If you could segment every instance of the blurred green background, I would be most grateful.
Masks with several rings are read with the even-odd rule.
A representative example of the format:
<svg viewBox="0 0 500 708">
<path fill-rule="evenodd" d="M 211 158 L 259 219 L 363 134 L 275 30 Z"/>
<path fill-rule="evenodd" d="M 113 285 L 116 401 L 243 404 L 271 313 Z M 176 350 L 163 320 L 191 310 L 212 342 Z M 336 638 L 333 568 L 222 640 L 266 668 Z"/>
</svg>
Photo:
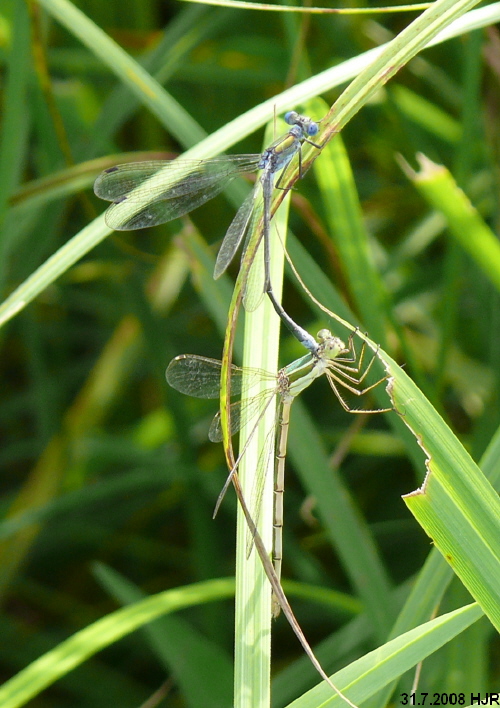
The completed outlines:
<svg viewBox="0 0 500 708">
<path fill-rule="evenodd" d="M 208 427 L 218 403 L 185 398 L 167 387 L 164 371 L 172 357 L 185 352 L 220 358 L 224 318 L 231 289 L 229 278 L 217 286 L 218 300 L 207 288 L 205 259 L 212 259 L 235 210 L 222 195 L 182 220 L 140 232 L 111 235 L 66 272 L 2 329 L 0 417 L 1 421 L 0 676 L 5 680 L 67 637 L 117 607 L 118 596 L 97 569 L 107 566 L 148 594 L 234 574 L 235 500 L 230 492 L 214 522 L 211 513 L 226 475 L 222 446 L 208 442 Z M 313 170 L 295 186 L 290 221 L 292 231 L 366 331 L 402 364 L 478 462 L 499 425 L 498 386 L 500 351 L 498 288 L 472 254 L 451 237 L 444 218 L 400 167 L 404 159 L 417 170 L 416 152 L 448 168 L 492 231 L 498 229 L 498 194 L 500 34 L 493 26 L 431 48 L 404 68 L 341 132 L 360 201 L 373 272 L 378 322 L 366 320 L 370 302 L 361 308 L 343 242 Z M 4 1 L 0 11 L 0 53 L 3 69 L 0 186 L 2 300 L 105 208 L 90 189 L 99 171 L 140 151 L 144 158 L 172 158 L 202 137 L 188 124 L 188 138 L 166 131 L 93 53 L 38 5 Z M 78 2 L 78 8 L 148 69 L 207 134 L 288 87 L 388 40 L 415 15 L 298 16 L 142 0 L 115 2 Z M 423 453 L 410 454 L 386 415 L 355 421 L 340 408 L 325 380 L 318 382 L 301 397 L 314 425 L 323 451 L 341 471 L 340 488 L 369 534 L 393 595 L 380 599 L 388 630 L 411 580 L 430 552 L 430 543 L 400 498 L 421 485 L 425 471 Z M 182 612 L 171 621 L 169 649 L 160 649 L 144 634 L 134 633 L 90 660 L 29 704 L 39 706 L 137 706 L 168 678 L 165 706 L 230 705 L 233 638 L 233 603 L 226 599 Z M 291 602 L 311 644 L 337 636 L 336 652 L 327 658 L 332 671 L 378 645 L 384 633 L 363 620 L 362 607 L 345 568 L 346 545 L 341 560 L 316 512 L 305 475 L 293 472 L 308 451 L 300 448 L 301 427 L 296 421 L 287 469 L 285 502 L 284 577 L 305 584 L 288 590 Z M 421 691 L 493 691 L 500 678 L 500 645 L 483 624 L 445 647 L 422 666 Z M 316 680 L 312 670 L 291 687 L 302 651 L 282 617 L 274 625 L 276 705 L 283 705 Z M 335 322 L 316 311 L 291 278 L 286 282 L 284 300 L 289 313 L 312 333 Z M 469 601 L 458 581 L 445 595 L 440 612 Z M 231 151 L 261 152 L 263 131 L 246 136 Z M 302 354 L 299 345 L 283 332 L 282 365 Z M 186 675 L 201 688 L 211 677 L 215 688 L 200 699 L 186 690 Z M 325 589 L 323 600 L 311 600 L 309 584 Z M 322 96 L 330 106 L 340 93 L 340 87 Z M 331 498 L 332 513 L 345 502 Z"/>
</svg>

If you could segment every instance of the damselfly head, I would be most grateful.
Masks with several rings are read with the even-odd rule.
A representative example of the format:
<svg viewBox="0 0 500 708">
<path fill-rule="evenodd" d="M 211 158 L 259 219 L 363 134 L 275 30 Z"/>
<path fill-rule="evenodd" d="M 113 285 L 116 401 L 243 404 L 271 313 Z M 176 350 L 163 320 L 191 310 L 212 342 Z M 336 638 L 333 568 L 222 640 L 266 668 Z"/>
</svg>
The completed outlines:
<svg viewBox="0 0 500 708">
<path fill-rule="evenodd" d="M 316 135 L 319 131 L 319 127 L 317 123 L 310 118 L 302 115 L 294 111 L 290 111 L 285 114 L 284 119 L 287 124 L 300 127 L 302 134 L 312 137 Z"/>
<path fill-rule="evenodd" d="M 340 338 L 336 337 L 327 329 L 321 329 L 317 335 L 317 340 L 319 344 L 319 349 L 318 354 L 319 358 L 334 359 L 340 355 L 348 351 L 345 346 L 344 342 Z"/>
</svg>

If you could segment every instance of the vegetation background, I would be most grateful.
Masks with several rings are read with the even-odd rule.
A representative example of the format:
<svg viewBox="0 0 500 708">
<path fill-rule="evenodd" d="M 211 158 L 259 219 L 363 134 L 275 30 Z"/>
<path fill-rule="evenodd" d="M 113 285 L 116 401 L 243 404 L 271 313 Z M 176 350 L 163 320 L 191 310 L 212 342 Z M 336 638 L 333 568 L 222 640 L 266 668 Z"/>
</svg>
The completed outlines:
<svg viewBox="0 0 500 708">
<path fill-rule="evenodd" d="M 115 234 L 97 246 L 2 328 L 0 421 L 2 425 L 0 559 L 0 675 L 6 680 L 65 639 L 133 597 L 234 575 L 235 500 L 230 493 L 214 522 L 213 506 L 227 474 L 222 448 L 207 441 L 207 430 L 218 403 L 188 399 L 168 388 L 163 371 L 175 354 L 194 353 L 219 358 L 231 284 L 229 277 L 209 291 L 205 274 L 235 210 L 222 195 L 182 220 L 137 233 Z M 78 8 L 156 76 L 191 119 L 168 133 L 92 52 L 37 4 L 12 1 L 0 9 L 0 46 L 4 75 L 0 166 L 1 286 L 5 297 L 104 208 L 90 188 L 99 171 L 140 151 L 144 158 L 168 158 L 293 84 L 386 41 L 408 24 L 413 14 L 291 15 L 142 0 L 77 3 Z M 500 353 L 498 286 L 484 264 L 461 245 L 404 162 L 418 169 L 417 152 L 450 170 L 492 231 L 498 232 L 498 196 L 500 36 L 492 26 L 428 49 L 399 73 L 344 129 L 342 137 L 357 192 L 369 249 L 370 272 L 353 270 L 354 257 L 319 176 L 312 172 L 295 186 L 290 220 L 294 260 L 314 277 L 318 265 L 336 295 L 351 309 L 353 319 L 401 363 L 478 462 L 499 427 L 498 384 Z M 339 406 L 326 382 L 318 381 L 297 406 L 287 470 L 284 576 L 299 582 L 284 587 L 311 644 L 329 639 L 336 650 L 325 659 L 332 671 L 382 643 L 414 578 L 430 551 L 429 540 L 400 498 L 423 483 L 424 454 L 408 450 L 391 425 L 391 414 L 353 420 Z M 67 675 L 33 702 L 34 706 L 137 706 L 163 684 L 166 706 L 231 705 L 233 630 L 231 583 L 227 583 L 219 601 L 195 606 L 169 618 L 168 642 L 150 634 L 131 634 Z M 484 619 L 424 662 L 418 690 L 443 693 L 495 691 L 500 679 L 500 643 Z M 316 681 L 283 617 L 274 624 L 275 705 L 284 705 Z M 342 532 L 344 504 L 351 509 L 377 560 L 381 578 L 372 597 L 381 609 L 377 628 L 363 621 L 363 605 L 354 587 L 347 559 L 357 557 L 356 538 Z M 319 452 L 341 471 L 329 519 L 318 518 L 306 478 Z M 335 322 L 314 308 L 292 278 L 285 285 L 284 303 L 292 316 L 312 333 Z M 439 613 L 471 601 L 457 580 L 443 598 Z M 261 152 L 263 134 L 251 133 L 234 148 L 239 152 Z M 282 365 L 302 354 L 299 345 L 283 332 Z M 359 303 L 358 279 L 375 283 L 372 302 Z M 322 96 L 330 106 L 341 91 L 337 87 Z M 366 569 L 365 587 L 371 588 L 370 569 Z M 399 687 L 409 692 L 411 675 Z"/>
</svg>

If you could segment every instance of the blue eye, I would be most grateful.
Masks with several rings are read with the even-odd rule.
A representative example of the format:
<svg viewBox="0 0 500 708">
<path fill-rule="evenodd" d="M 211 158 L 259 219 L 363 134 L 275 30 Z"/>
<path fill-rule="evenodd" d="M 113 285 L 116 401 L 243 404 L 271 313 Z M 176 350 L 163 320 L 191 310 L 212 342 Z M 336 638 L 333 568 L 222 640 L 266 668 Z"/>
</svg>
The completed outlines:
<svg viewBox="0 0 500 708">
<path fill-rule="evenodd" d="M 285 114 L 284 118 L 285 122 L 289 125 L 294 125 L 296 121 L 296 119 L 298 115 L 296 111 L 290 111 Z"/>
<path fill-rule="evenodd" d="M 319 127 L 317 123 L 313 122 L 311 122 L 307 128 L 307 132 L 309 136 L 313 136 L 317 134 L 319 131 Z"/>
</svg>

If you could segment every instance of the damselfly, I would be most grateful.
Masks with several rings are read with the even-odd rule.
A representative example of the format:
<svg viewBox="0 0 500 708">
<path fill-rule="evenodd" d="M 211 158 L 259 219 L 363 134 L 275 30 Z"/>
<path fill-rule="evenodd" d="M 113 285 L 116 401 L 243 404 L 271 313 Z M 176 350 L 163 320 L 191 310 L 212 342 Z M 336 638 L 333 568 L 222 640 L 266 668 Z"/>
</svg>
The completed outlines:
<svg viewBox="0 0 500 708">
<path fill-rule="evenodd" d="M 356 396 L 362 396 L 386 380 L 386 376 L 372 384 L 364 386 L 364 382 L 377 356 L 375 351 L 367 366 L 363 368 L 366 345 L 364 341 L 358 357 L 356 353 L 353 332 L 349 337 L 347 346 L 324 328 L 318 333 L 315 354 L 309 353 L 274 374 L 256 369 L 243 369 L 233 365 L 231 369 L 231 395 L 240 395 L 262 381 L 269 382 L 269 386 L 256 396 L 231 404 L 231 435 L 239 430 L 243 422 L 247 424 L 256 419 L 251 436 L 265 412 L 277 397 L 277 415 L 270 439 L 274 441 L 275 454 L 273 561 L 276 574 L 280 579 L 282 556 L 283 499 L 285 458 L 291 406 L 296 397 L 318 377 L 325 374 L 335 395 L 346 412 L 357 414 L 371 414 L 389 411 L 393 409 L 360 409 L 350 407 L 340 391 L 340 387 Z M 221 361 L 194 355 L 181 355 L 171 361 L 166 372 L 167 381 L 174 388 L 183 393 L 200 398 L 218 398 L 220 393 Z M 213 419 L 208 436 L 214 443 L 223 440 L 219 413 Z M 216 513 L 237 466 L 245 453 L 242 449 L 216 504 Z M 256 491 L 253 507 L 258 509 L 260 492 Z M 279 606 L 273 603 L 273 614 L 279 613 Z M 265 455 L 261 454 L 261 466 L 266 462 Z"/>
<path fill-rule="evenodd" d="M 188 213 L 219 194 L 237 175 L 262 169 L 262 174 L 252 191 L 240 207 L 227 231 L 218 254 L 213 277 L 218 278 L 229 266 L 246 233 L 257 203 L 257 198 L 261 190 L 263 199 L 264 283 L 263 290 L 267 292 L 277 313 L 292 332 L 309 350 L 314 351 L 316 345 L 315 340 L 289 317 L 275 297 L 270 278 L 270 248 L 269 244 L 272 192 L 276 173 L 285 169 L 295 155 L 299 155 L 299 171 L 301 171 L 301 147 L 304 142 L 320 147 L 310 140 L 319 130 L 318 124 L 309 118 L 291 110 L 285 116 L 285 121 L 291 126 L 289 131 L 270 145 L 262 154 L 230 155 L 201 160 L 150 161 L 125 164 L 109 168 L 99 175 L 94 184 L 94 191 L 97 196 L 112 203 L 106 211 L 105 220 L 109 227 L 116 230 L 133 230 L 165 223 Z"/>
</svg>

